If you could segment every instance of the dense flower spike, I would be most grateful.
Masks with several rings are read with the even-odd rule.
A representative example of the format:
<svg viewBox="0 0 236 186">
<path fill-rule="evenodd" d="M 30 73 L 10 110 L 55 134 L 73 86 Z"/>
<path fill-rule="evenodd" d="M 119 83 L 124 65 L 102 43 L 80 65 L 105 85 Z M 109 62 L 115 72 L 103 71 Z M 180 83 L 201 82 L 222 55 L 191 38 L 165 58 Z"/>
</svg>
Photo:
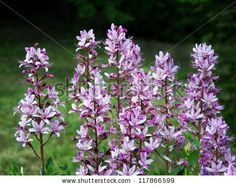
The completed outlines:
<svg viewBox="0 0 236 186">
<path fill-rule="evenodd" d="M 127 30 L 120 26 L 112 24 L 110 29 L 108 30 L 105 49 L 106 49 L 109 56 L 108 64 L 114 68 L 114 72 L 105 74 L 111 81 L 115 82 L 112 86 L 111 95 L 116 98 L 117 101 L 115 107 L 117 113 L 116 117 L 118 122 L 118 129 L 119 137 L 117 145 L 112 152 L 112 156 L 108 162 L 112 170 L 112 174 L 127 175 L 131 175 L 144 174 L 144 170 L 149 168 L 149 166 L 153 160 L 149 159 L 153 149 L 147 148 L 145 146 L 148 142 L 152 134 L 148 133 L 149 127 L 147 124 L 146 114 L 152 109 L 152 89 L 151 85 L 152 78 L 151 73 L 145 73 L 143 69 L 139 69 L 141 58 L 140 53 L 140 49 L 131 39 L 126 37 Z"/>
<path fill-rule="evenodd" d="M 150 165 L 154 161 L 150 157 L 152 151 L 160 145 L 160 141 L 157 139 L 154 140 L 151 135 L 148 131 L 149 127 L 145 124 L 147 120 L 146 116 L 142 114 L 141 106 L 140 108 L 139 106 L 135 108 L 128 108 L 124 109 L 120 115 L 119 123 L 121 131 L 121 136 L 119 143 L 117 143 L 121 145 L 114 146 L 111 152 L 112 155 L 108 161 L 112 171 L 112 174 L 117 175 L 141 175 L 145 174 L 144 170 L 148 170 Z"/>
<path fill-rule="evenodd" d="M 76 172 L 77 175 L 107 175 L 111 174 L 108 165 L 105 160 L 111 147 L 108 147 L 105 152 L 101 151 L 101 145 L 111 134 L 115 133 L 115 129 L 110 125 L 110 120 L 108 116 L 108 113 L 110 109 L 110 97 L 106 91 L 104 82 L 99 72 L 95 69 L 92 73 L 91 80 L 92 81 L 89 85 L 89 89 L 81 88 L 80 99 L 82 103 L 80 109 L 80 118 L 85 120 L 80 126 L 80 130 L 77 131 L 77 135 L 76 139 L 77 143 L 76 146 L 78 150 L 75 158 L 74 156 L 74 162 L 81 162 L 80 168 Z"/>
<path fill-rule="evenodd" d="M 223 174 L 232 175 L 236 174 L 235 161 L 235 157 L 231 153 L 229 146 L 230 139 L 227 135 L 228 126 L 225 122 L 220 116 L 220 112 L 223 108 L 219 103 L 216 96 L 219 91 L 215 86 L 214 81 L 218 79 L 212 74 L 215 69 L 215 65 L 217 62 L 217 57 L 211 47 L 204 43 L 196 46 L 193 50 L 193 68 L 197 70 L 196 74 L 191 75 L 186 86 L 187 96 L 184 101 L 185 114 L 181 114 L 180 116 L 182 124 L 190 123 L 198 129 L 195 133 L 193 130 L 193 134 L 197 134 L 201 143 L 200 149 L 201 157 L 199 161 L 201 168 L 200 174 L 207 175 L 221 175 Z"/>
<path fill-rule="evenodd" d="M 82 31 L 77 38 L 79 41 L 77 50 L 78 52 L 78 62 L 72 81 L 72 85 L 70 88 L 71 94 L 68 96 L 73 100 L 71 113 L 78 113 L 81 120 L 80 130 L 77 131 L 76 141 L 77 155 L 73 159 L 74 162 L 80 162 L 81 164 L 75 173 L 78 175 L 107 175 L 111 174 L 108 165 L 105 160 L 109 154 L 110 148 L 103 152 L 101 145 L 106 142 L 108 137 L 117 131 L 112 126 L 108 114 L 110 110 L 110 97 L 106 90 L 105 84 L 100 73 L 101 66 L 94 64 L 97 55 L 96 48 L 99 42 L 95 41 L 95 37 L 92 30 L 89 31 Z"/>
<path fill-rule="evenodd" d="M 155 64 L 152 68 L 153 72 L 154 70 L 153 76 L 155 84 L 154 92 L 153 92 L 155 96 L 159 102 L 156 106 L 156 110 L 152 114 L 153 119 L 148 122 L 156 127 L 156 131 L 155 129 L 154 135 L 162 140 L 162 147 L 164 148 L 165 152 L 162 158 L 165 160 L 166 167 L 165 168 L 165 173 L 169 174 L 172 167 L 177 163 L 173 160 L 173 156 L 174 146 L 176 150 L 179 145 L 183 143 L 184 139 L 182 132 L 183 132 L 182 128 L 173 123 L 177 116 L 177 113 L 179 106 L 178 102 L 179 98 L 178 92 L 174 91 L 179 89 L 179 83 L 175 79 L 175 75 L 179 67 L 174 64 L 173 60 L 169 53 L 164 54 L 161 50 L 159 53 L 160 54 L 155 56 L 156 59 Z"/>
<path fill-rule="evenodd" d="M 81 99 L 81 87 L 83 87 L 86 89 L 90 88 L 89 87 L 90 77 L 92 72 L 96 67 L 94 63 L 95 60 L 97 55 L 96 48 L 98 46 L 99 42 L 95 40 L 95 36 L 92 29 L 87 32 L 85 30 L 80 32 L 80 35 L 76 37 L 79 42 L 78 43 L 76 51 L 77 51 L 77 57 L 78 63 L 75 69 L 75 71 L 73 77 L 71 81 L 71 85 L 69 88 L 69 98 L 73 100 L 71 113 L 79 113 L 79 105 L 81 102 L 80 97 Z"/>
<path fill-rule="evenodd" d="M 48 79 L 54 76 L 51 74 L 47 73 L 49 67 L 48 58 L 47 54 L 45 49 L 31 47 L 26 49 L 26 58 L 20 63 L 20 67 L 23 67 L 23 73 L 28 75 L 26 81 L 31 84 L 31 89 L 30 87 L 24 97 L 20 102 L 17 108 L 17 112 L 20 116 L 20 120 L 17 132 L 15 133 L 16 139 L 19 142 L 24 146 L 22 147 L 28 146 L 32 148 L 36 156 L 41 159 L 42 163 L 42 170 L 41 174 L 44 174 L 44 158 L 43 149 L 53 135 L 59 136 L 65 125 L 63 117 L 59 110 L 59 106 L 64 104 L 58 99 L 58 94 L 53 86 L 48 84 Z M 39 156 L 32 144 L 32 140 L 37 140 L 40 144 L 40 154 Z M 45 142 L 43 136 L 48 134 L 48 138 Z"/>
<path fill-rule="evenodd" d="M 126 81 L 131 78 L 131 72 L 136 69 L 139 65 L 140 61 L 141 61 L 140 50 L 139 46 L 135 44 L 134 43 L 131 39 L 126 37 L 126 34 L 127 30 L 121 26 L 117 26 L 113 24 L 112 24 L 110 29 L 108 30 L 107 37 L 105 44 L 105 48 L 109 56 L 108 62 L 110 66 L 114 68 L 114 72 L 110 73 L 106 73 L 106 75 L 111 81 L 115 82 L 112 86 L 112 90 L 111 95 L 117 98 L 117 104 L 115 108 L 116 108 L 117 112 L 117 117 L 122 110 L 121 110 L 125 97 Z"/>
</svg>

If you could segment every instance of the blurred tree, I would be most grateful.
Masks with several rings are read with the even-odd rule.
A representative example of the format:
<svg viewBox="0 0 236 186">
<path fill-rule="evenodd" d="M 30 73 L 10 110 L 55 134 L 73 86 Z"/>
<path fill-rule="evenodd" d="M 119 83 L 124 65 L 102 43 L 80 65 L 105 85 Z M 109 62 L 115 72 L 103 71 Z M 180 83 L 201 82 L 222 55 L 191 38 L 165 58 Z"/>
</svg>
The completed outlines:
<svg viewBox="0 0 236 186">
<path fill-rule="evenodd" d="M 92 23 L 99 28 L 103 28 L 112 22 L 125 25 L 129 27 L 133 33 L 142 37 L 155 38 L 166 41 L 178 41 L 196 29 L 204 23 L 211 19 L 211 21 L 194 35 L 192 39 L 215 40 L 231 40 L 235 38 L 233 34 L 236 27 L 236 6 L 233 6 L 219 14 L 222 10 L 233 2 L 232 0 L 227 0 L 223 1 L 219 0 L 167 0 L 164 1 L 160 0 L 131 0 L 127 1 L 123 0 L 105 0 L 101 1 L 91 0 L 67 0 L 75 6 L 77 10 L 77 14 L 81 21 Z"/>
</svg>

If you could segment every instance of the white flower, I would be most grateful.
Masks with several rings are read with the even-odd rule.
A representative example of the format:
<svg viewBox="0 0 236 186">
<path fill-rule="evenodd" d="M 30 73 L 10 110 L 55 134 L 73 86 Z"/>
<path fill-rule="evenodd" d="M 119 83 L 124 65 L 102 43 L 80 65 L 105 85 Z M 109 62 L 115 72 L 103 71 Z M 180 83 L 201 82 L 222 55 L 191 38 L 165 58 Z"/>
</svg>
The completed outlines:
<svg viewBox="0 0 236 186">
<path fill-rule="evenodd" d="M 76 145 L 80 150 L 84 150 L 85 151 L 92 149 L 92 144 L 93 140 L 91 139 L 92 140 L 88 140 L 80 139 Z"/>
</svg>

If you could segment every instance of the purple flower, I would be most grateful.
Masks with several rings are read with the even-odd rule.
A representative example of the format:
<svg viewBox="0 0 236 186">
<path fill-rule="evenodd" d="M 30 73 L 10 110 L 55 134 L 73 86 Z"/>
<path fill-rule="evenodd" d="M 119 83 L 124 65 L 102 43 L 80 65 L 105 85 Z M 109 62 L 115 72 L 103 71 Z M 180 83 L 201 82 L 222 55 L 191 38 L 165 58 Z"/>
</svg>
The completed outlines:
<svg viewBox="0 0 236 186">
<path fill-rule="evenodd" d="M 45 146 L 49 141 L 51 137 L 55 135 L 60 136 L 60 131 L 64 129 L 60 124 L 64 119 L 61 114 L 59 110 L 59 106 L 63 105 L 60 101 L 57 93 L 54 86 L 48 84 L 48 79 L 54 78 L 53 74 L 48 73 L 48 69 L 50 66 L 48 61 L 48 57 L 45 49 L 31 47 L 26 49 L 26 56 L 24 60 L 20 62 L 20 67 L 24 67 L 23 74 L 27 74 L 26 81 L 31 87 L 27 91 L 24 98 L 20 101 L 16 111 L 19 115 L 20 118 L 19 125 L 17 128 L 17 132 L 15 133 L 16 141 L 22 144 L 23 147 L 28 146 L 32 149 L 37 158 L 42 162 L 41 174 L 44 175 L 45 174 L 44 165 L 44 156 Z M 48 134 L 49 134 L 48 139 L 43 137 Z M 33 139 L 37 142 L 32 143 Z M 39 150 L 35 149 L 39 147 Z"/>
<path fill-rule="evenodd" d="M 42 121 L 39 123 L 38 123 L 33 120 L 32 123 L 32 127 L 34 128 L 30 128 L 29 131 L 31 133 L 37 133 L 48 134 L 49 130 L 49 128 L 47 127 L 45 127 L 45 125 L 44 121 Z"/>
<path fill-rule="evenodd" d="M 118 175 L 125 176 L 136 176 L 140 174 L 140 172 L 136 170 L 136 166 L 130 167 L 132 168 L 128 167 L 125 163 L 123 166 L 123 170 L 121 171 L 117 171 L 118 173 Z"/>
<path fill-rule="evenodd" d="M 217 97 L 218 90 L 215 86 L 214 81 L 218 78 L 213 75 L 213 70 L 215 70 L 215 65 L 217 62 L 217 57 L 211 47 L 204 43 L 199 45 L 196 44 L 192 54 L 193 60 L 193 68 L 197 70 L 197 72 L 189 77 L 188 84 L 186 87 L 187 97 L 182 108 L 185 114 L 181 114 L 179 118 L 181 122 L 185 125 L 186 122 L 189 122 L 197 128 L 195 132 L 198 136 L 198 141 L 199 139 L 201 143 L 200 148 L 199 147 L 201 156 L 198 162 L 199 162 L 201 168 L 200 175 L 223 175 L 228 173 L 226 172 L 234 169 L 234 162 L 227 162 L 226 157 L 230 157 L 229 153 L 229 142 L 230 138 L 227 136 L 227 132 L 228 126 L 225 122 L 222 117 L 218 116 L 223 108 L 219 103 Z M 181 117 L 185 115 L 187 117 Z"/>
<path fill-rule="evenodd" d="M 20 62 L 20 67 L 24 66 L 26 68 L 31 68 L 31 72 L 29 73 L 29 77 L 32 77 L 33 75 L 38 69 L 43 68 L 46 70 L 44 71 L 48 71 L 49 66 L 48 59 L 49 59 L 48 57 L 45 49 L 36 48 L 30 47 L 31 48 L 26 47 L 25 50 L 27 52 L 24 60 Z"/>
<path fill-rule="evenodd" d="M 88 173 L 88 168 L 84 166 L 80 166 L 80 168 L 76 170 L 76 175 L 81 176 L 87 175 Z"/>
<path fill-rule="evenodd" d="M 144 142 L 146 150 L 148 151 L 146 152 L 151 152 L 159 147 L 161 141 L 159 140 L 161 139 L 155 139 L 155 140 L 151 137 L 149 140 L 149 142 Z"/>
<path fill-rule="evenodd" d="M 89 140 L 81 139 L 81 141 L 80 139 L 76 145 L 78 148 L 79 149 L 83 151 L 87 151 L 93 148 L 92 147 L 93 140 Z"/>
<path fill-rule="evenodd" d="M 24 147 L 29 143 L 34 140 L 30 139 L 29 140 L 30 134 L 26 134 L 23 130 L 18 130 L 20 131 L 17 131 L 15 135 L 16 137 L 16 141 L 22 143 L 23 148 Z"/>
<path fill-rule="evenodd" d="M 151 159 L 147 159 L 149 158 L 149 154 L 148 156 L 146 152 L 143 153 L 141 153 L 139 163 L 143 168 L 148 170 L 149 165 L 154 161 Z"/>
<path fill-rule="evenodd" d="M 50 123 L 51 128 L 50 131 L 55 134 L 56 134 L 57 137 L 60 137 L 60 133 L 63 129 L 64 131 L 64 125 L 59 121 L 58 120 L 54 120 L 54 121 L 51 122 L 53 123 Z"/>
<path fill-rule="evenodd" d="M 216 163 L 213 161 L 212 163 L 211 161 L 211 166 L 209 167 L 205 167 L 206 170 L 210 173 L 214 174 L 215 175 L 219 175 L 221 173 L 226 171 L 227 169 L 222 163 L 224 162 L 220 161 Z"/>
</svg>

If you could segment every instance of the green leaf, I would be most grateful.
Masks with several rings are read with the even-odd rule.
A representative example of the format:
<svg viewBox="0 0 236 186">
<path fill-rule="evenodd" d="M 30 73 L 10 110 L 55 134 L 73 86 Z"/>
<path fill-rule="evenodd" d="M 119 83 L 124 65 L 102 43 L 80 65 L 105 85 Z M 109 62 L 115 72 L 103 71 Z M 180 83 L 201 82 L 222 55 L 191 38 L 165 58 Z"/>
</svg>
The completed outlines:
<svg viewBox="0 0 236 186">
<path fill-rule="evenodd" d="M 185 131 L 182 133 L 184 137 L 188 139 L 190 142 L 192 139 L 193 138 L 191 133 L 186 131 Z"/>
<path fill-rule="evenodd" d="M 21 167 L 18 161 L 14 161 L 8 170 L 9 175 L 22 175 L 21 171 Z"/>
<path fill-rule="evenodd" d="M 66 171 L 68 169 L 68 165 L 66 163 L 58 168 L 62 169 L 60 170 Z"/>
<path fill-rule="evenodd" d="M 47 161 L 45 167 L 45 171 L 46 175 L 55 175 L 56 173 L 54 170 L 54 163 L 52 157 L 50 156 Z"/>
<path fill-rule="evenodd" d="M 194 137 L 193 142 L 193 144 L 197 147 L 199 147 L 201 144 L 199 140 L 198 141 L 198 137 Z"/>
<path fill-rule="evenodd" d="M 62 171 L 62 173 L 60 174 L 65 175 L 71 175 L 71 173 L 67 164 L 65 162 L 65 164 L 59 167 Z"/>
<path fill-rule="evenodd" d="M 192 167 L 190 166 L 194 167 L 198 164 L 198 160 L 200 156 L 200 151 L 198 150 L 194 150 L 196 151 L 192 151 L 189 156 L 188 159 L 189 166 Z"/>
</svg>

